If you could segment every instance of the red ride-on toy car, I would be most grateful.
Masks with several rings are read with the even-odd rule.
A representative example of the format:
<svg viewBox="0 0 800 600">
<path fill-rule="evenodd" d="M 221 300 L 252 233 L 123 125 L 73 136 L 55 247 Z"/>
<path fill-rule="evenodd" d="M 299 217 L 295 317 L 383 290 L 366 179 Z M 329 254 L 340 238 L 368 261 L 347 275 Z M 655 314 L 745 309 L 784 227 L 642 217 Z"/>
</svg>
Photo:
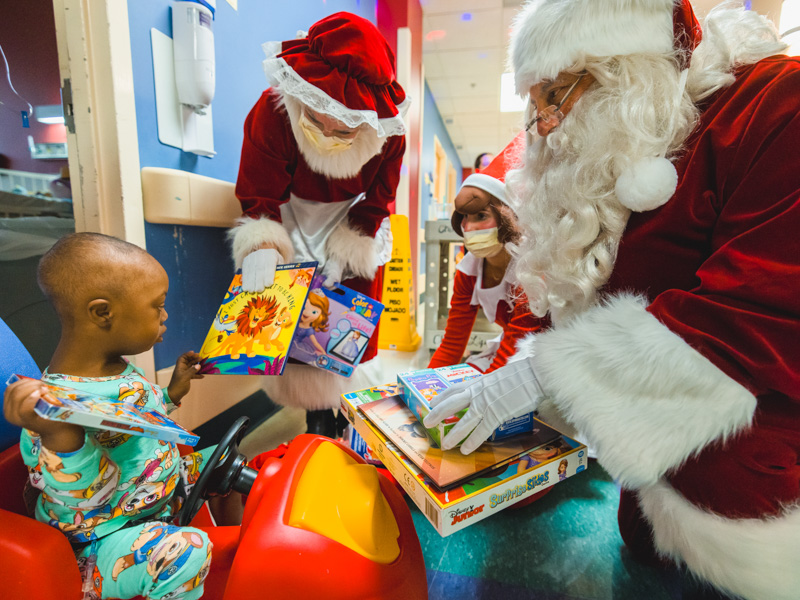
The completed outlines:
<svg viewBox="0 0 800 600">
<path fill-rule="evenodd" d="M 283 457 L 267 459 L 258 472 L 247 466 L 245 457 L 238 452 L 238 444 L 246 425 L 246 417 L 234 424 L 220 443 L 182 509 L 181 522 L 190 522 L 204 499 L 235 490 L 248 495 L 239 537 L 225 587 L 224 600 L 241 600 L 271 598 L 346 600 L 362 599 L 411 600 L 427 598 L 427 583 L 423 557 L 410 513 L 400 492 L 385 478 L 348 448 L 322 436 L 300 435 L 292 441 Z"/>
</svg>

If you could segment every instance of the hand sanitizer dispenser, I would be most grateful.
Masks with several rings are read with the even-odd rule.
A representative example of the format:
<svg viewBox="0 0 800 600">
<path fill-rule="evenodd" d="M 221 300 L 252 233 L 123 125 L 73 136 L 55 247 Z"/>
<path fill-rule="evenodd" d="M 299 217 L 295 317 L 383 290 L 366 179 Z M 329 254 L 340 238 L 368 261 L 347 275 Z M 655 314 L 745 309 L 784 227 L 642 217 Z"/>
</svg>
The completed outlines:
<svg viewBox="0 0 800 600">
<path fill-rule="evenodd" d="M 215 91 L 215 61 L 213 23 L 217 0 L 187 0 L 175 2 L 172 7 L 172 19 L 175 75 L 178 98 L 180 103 L 189 107 L 197 114 L 203 115 L 213 99 Z"/>
</svg>

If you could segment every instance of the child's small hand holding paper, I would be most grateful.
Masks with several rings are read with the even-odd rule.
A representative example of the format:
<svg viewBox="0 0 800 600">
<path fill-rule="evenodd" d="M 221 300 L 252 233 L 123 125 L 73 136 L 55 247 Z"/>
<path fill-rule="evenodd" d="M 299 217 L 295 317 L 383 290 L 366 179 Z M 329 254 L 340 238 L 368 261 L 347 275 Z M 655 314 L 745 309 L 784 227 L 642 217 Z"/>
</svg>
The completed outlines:
<svg viewBox="0 0 800 600">
<path fill-rule="evenodd" d="M 8 422 L 39 434 L 43 445 L 51 451 L 60 452 L 72 452 L 81 448 L 84 442 L 85 433 L 83 427 L 65 422 L 48 420 L 41 417 L 34 412 L 35 405 L 47 390 L 39 380 L 24 378 L 7 386 L 4 396 L 4 416 Z"/>
<path fill-rule="evenodd" d="M 173 404 L 179 406 L 182 398 L 189 392 L 192 379 L 201 379 L 204 377 L 198 373 L 200 366 L 200 356 L 197 352 L 189 351 L 180 356 L 176 363 L 170 383 L 167 389 L 169 397 Z"/>
</svg>

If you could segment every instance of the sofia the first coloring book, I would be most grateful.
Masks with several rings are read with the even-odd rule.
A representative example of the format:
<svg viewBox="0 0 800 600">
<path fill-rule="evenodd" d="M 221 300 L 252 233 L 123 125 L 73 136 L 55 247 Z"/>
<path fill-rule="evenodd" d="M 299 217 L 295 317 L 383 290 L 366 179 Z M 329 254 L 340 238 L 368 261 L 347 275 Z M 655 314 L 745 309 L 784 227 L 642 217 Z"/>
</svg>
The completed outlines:
<svg viewBox="0 0 800 600">
<path fill-rule="evenodd" d="M 289 352 L 290 358 L 349 378 L 365 352 L 368 341 L 374 333 L 384 306 L 378 301 L 339 284 L 329 288 L 322 285 L 319 277 L 312 282 L 309 294 L 299 320 L 298 327 Z"/>
<path fill-rule="evenodd" d="M 241 270 L 237 271 L 212 324 L 201 349 L 201 374 L 281 375 L 308 293 L 317 266 L 316 262 L 284 264 L 277 267 L 273 285 L 258 293 L 243 292 L 241 285 Z"/>
</svg>

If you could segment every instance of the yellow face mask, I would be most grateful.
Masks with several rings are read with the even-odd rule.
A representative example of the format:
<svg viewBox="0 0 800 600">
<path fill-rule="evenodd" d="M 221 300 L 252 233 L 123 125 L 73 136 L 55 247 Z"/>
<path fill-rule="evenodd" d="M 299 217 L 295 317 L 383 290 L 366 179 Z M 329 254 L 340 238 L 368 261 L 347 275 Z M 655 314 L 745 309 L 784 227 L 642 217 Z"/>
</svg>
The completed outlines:
<svg viewBox="0 0 800 600">
<path fill-rule="evenodd" d="M 322 131 L 306 117 L 305 112 L 301 112 L 298 122 L 306 138 L 319 152 L 333 154 L 341 152 L 350 149 L 353 143 L 355 138 L 346 139 L 335 136 L 329 137 L 324 135 Z"/>
<path fill-rule="evenodd" d="M 497 226 L 492 228 L 468 231 L 464 233 L 464 243 L 468 251 L 478 258 L 488 258 L 497 255 L 503 248 L 503 244 L 499 242 Z"/>
</svg>

